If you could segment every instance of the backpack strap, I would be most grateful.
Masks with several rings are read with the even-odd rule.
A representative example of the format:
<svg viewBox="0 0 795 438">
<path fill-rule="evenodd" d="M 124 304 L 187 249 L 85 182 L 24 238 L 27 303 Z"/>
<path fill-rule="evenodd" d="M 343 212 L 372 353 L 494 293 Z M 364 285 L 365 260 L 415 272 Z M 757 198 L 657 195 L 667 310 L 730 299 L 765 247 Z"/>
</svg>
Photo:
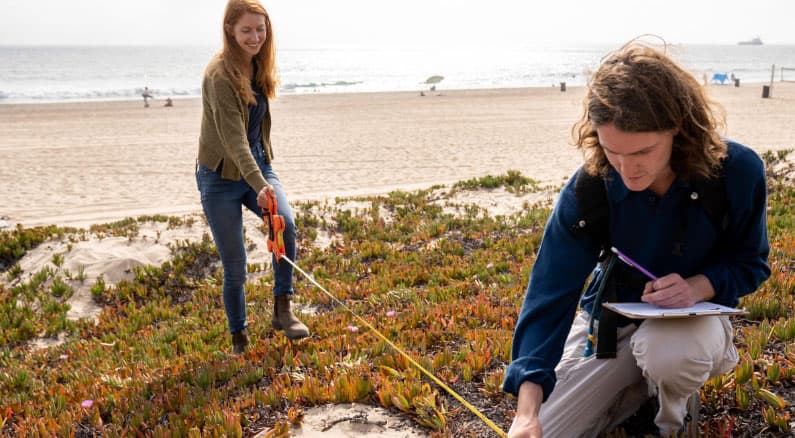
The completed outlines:
<svg viewBox="0 0 795 438">
<path fill-rule="evenodd" d="M 595 301 L 593 306 L 600 306 L 603 301 L 616 302 L 616 276 L 612 266 L 615 262 L 615 258 L 608 250 L 610 245 L 609 206 L 605 181 L 602 176 L 589 174 L 581 167 L 576 175 L 575 188 L 575 196 L 577 200 L 579 213 L 577 223 L 573 224 L 572 231 L 577 235 L 588 236 L 601 247 L 600 262 L 605 272 L 600 289 L 604 289 L 604 294 L 600 293 Z M 606 308 L 592 309 L 592 315 L 599 312 L 599 327 L 597 332 L 596 355 L 598 359 L 615 358 L 617 349 L 617 330 L 618 314 Z"/>
<path fill-rule="evenodd" d="M 615 312 L 607 308 L 601 307 L 599 310 L 599 324 L 597 333 L 596 354 L 596 359 L 610 359 L 617 357 L 617 336 L 619 315 Z M 617 302 L 616 273 L 609 270 L 605 270 L 606 276 L 602 279 L 605 283 L 604 295 L 594 302 L 594 305 L 601 306 L 602 302 Z M 611 253 L 602 265 L 603 267 L 607 264 L 611 263 L 616 264 L 616 257 Z M 592 308 L 592 313 L 596 310 Z"/>
<path fill-rule="evenodd" d="M 577 235 L 588 235 L 604 249 L 609 247 L 610 243 L 609 222 L 609 204 L 605 182 L 602 176 L 589 174 L 581 167 L 576 174 L 575 189 L 575 196 L 577 201 L 579 213 L 578 220 L 572 227 L 572 231 Z"/>
</svg>

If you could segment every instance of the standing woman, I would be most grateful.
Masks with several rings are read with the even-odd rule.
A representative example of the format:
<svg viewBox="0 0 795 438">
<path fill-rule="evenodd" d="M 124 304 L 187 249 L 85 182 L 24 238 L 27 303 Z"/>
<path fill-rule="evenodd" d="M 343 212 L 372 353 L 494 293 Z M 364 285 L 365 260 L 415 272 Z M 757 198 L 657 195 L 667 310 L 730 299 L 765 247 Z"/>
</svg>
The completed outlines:
<svg viewBox="0 0 795 438">
<path fill-rule="evenodd" d="M 279 213 L 285 220 L 284 238 L 286 255 L 295 261 L 296 247 L 296 232 L 291 207 L 279 180 L 271 165 L 273 156 L 270 138 L 271 120 L 268 99 L 275 97 L 277 79 L 272 28 L 267 12 L 257 0 L 228 0 L 223 21 L 223 50 L 210 61 L 205 71 L 202 87 L 203 109 L 196 176 L 201 202 L 224 268 L 223 299 L 235 354 L 242 353 L 248 344 L 244 283 L 246 279 L 247 266 L 242 223 L 242 205 L 261 218 L 268 193 L 276 195 Z M 274 328 L 283 330 L 289 339 L 299 339 L 309 335 L 308 328 L 297 319 L 290 310 L 290 299 L 293 292 L 293 269 L 288 263 L 277 263 L 274 257 L 274 308 L 272 322 Z"/>
</svg>

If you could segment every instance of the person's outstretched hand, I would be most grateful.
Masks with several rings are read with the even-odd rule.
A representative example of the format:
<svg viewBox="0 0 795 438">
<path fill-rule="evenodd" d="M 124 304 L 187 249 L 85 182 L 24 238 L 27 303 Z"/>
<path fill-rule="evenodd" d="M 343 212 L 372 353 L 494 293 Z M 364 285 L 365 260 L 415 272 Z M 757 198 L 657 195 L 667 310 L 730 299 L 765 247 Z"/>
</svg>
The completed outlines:
<svg viewBox="0 0 795 438">
<path fill-rule="evenodd" d="M 520 385 L 517 402 L 517 409 L 515 417 L 508 434 L 508 438 L 542 438 L 542 433 L 541 424 L 539 418 L 539 412 L 543 397 L 542 387 L 529 381 L 525 381 Z"/>
<path fill-rule="evenodd" d="M 531 418 L 517 414 L 508 432 L 508 438 L 542 438 L 542 432 L 541 425 L 537 417 Z"/>
</svg>

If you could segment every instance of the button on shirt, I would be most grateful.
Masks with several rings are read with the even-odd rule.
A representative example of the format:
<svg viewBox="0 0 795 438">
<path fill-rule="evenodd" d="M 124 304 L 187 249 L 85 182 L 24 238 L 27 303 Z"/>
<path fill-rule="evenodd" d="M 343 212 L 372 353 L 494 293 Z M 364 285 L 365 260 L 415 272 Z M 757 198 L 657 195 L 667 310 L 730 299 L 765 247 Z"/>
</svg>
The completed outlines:
<svg viewBox="0 0 795 438">
<path fill-rule="evenodd" d="M 745 146 L 728 141 L 728 154 L 723 164 L 729 212 L 729 229 L 722 234 L 716 229 L 699 203 L 687 202 L 691 186 L 686 180 L 676 180 L 663 196 L 659 197 L 649 190 L 634 193 L 626 187 L 615 170 L 611 169 L 606 179 L 610 216 L 611 244 L 660 277 L 675 272 L 686 278 L 699 274 L 706 275 L 715 290 L 713 302 L 733 307 L 737 305 L 739 297 L 753 292 L 770 274 L 767 258 L 769 251 L 766 224 L 766 182 L 763 163 L 757 154 Z M 545 400 L 553 390 L 556 380 L 554 369 L 562 355 L 563 347 L 579 303 L 587 311 L 591 312 L 597 283 L 602 274 L 596 266 L 600 247 L 590 237 L 573 235 L 572 226 L 578 221 L 578 209 L 574 188 L 575 178 L 571 178 L 561 192 L 558 201 L 546 226 L 539 252 L 531 274 L 524 302 L 518 318 L 513 341 L 512 362 L 507 369 L 503 386 L 505 391 L 516 395 L 522 382 L 531 381 L 542 386 Z M 685 245 L 682 255 L 674 255 L 672 250 L 675 233 L 681 222 L 686 214 Z M 642 290 L 618 288 L 617 295 L 619 301 L 639 302 Z M 580 301 L 580 295 L 586 279 L 593 273 L 592 280 Z M 626 270 L 632 269 L 617 263 L 616 268 Z"/>
</svg>

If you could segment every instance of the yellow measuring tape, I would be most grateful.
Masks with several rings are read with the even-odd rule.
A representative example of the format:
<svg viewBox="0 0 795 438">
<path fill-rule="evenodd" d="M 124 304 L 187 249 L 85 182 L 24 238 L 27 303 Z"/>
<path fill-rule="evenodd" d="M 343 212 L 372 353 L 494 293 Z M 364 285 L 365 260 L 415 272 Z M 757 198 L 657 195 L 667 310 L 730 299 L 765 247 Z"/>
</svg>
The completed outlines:
<svg viewBox="0 0 795 438">
<path fill-rule="evenodd" d="M 344 308 L 379 337 L 399 353 L 424 374 L 441 387 L 472 412 L 501 437 L 507 437 L 507 434 L 498 426 L 476 408 L 468 402 L 451 388 L 426 369 L 391 341 L 367 321 L 358 315 L 343 302 L 329 292 L 308 274 L 287 257 L 282 254 L 279 258 L 285 260 L 295 269 L 333 300 Z"/>
</svg>

